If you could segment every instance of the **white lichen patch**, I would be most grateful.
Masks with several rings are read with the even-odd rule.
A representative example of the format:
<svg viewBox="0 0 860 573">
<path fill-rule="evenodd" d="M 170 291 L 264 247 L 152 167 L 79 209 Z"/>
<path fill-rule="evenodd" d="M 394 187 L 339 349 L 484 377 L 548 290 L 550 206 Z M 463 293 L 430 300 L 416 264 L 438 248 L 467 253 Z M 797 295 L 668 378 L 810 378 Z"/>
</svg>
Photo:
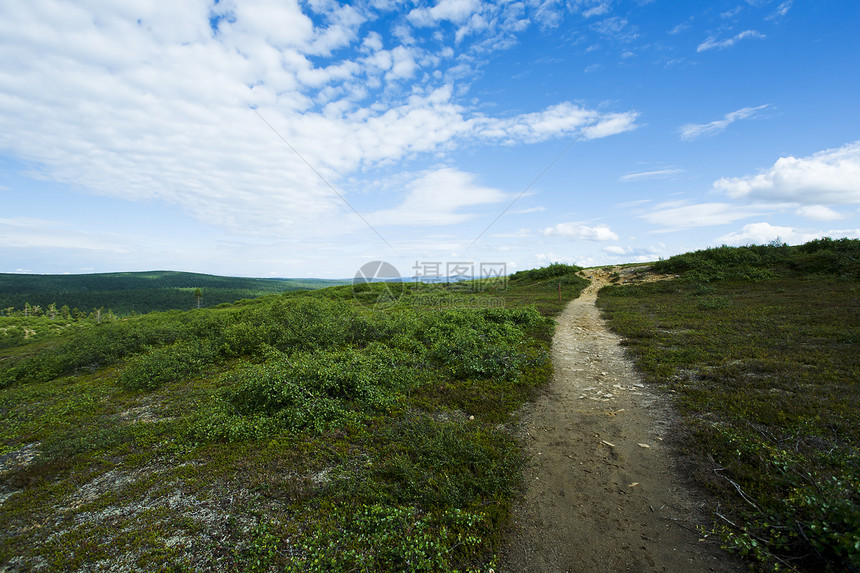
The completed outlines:
<svg viewBox="0 0 860 573">
<path fill-rule="evenodd" d="M 8 472 L 18 469 L 26 467 L 31 464 L 38 454 L 38 447 L 42 442 L 35 442 L 25 445 L 13 451 L 7 453 L 0 456 L 0 476 Z"/>
</svg>

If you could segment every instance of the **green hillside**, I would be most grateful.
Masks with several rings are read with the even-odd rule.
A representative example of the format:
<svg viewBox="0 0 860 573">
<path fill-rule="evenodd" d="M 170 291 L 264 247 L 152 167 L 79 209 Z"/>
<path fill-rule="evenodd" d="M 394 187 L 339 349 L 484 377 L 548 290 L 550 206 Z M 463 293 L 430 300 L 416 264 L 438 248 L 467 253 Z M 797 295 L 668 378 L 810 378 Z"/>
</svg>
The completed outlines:
<svg viewBox="0 0 860 573">
<path fill-rule="evenodd" d="M 310 290 L 346 283 L 342 281 L 315 279 L 278 279 L 227 277 L 194 273 L 167 271 L 151 271 L 68 275 L 0 274 L 0 312 L 6 314 L 11 307 L 15 311 L 23 311 L 26 304 L 46 310 L 53 304 L 58 310 L 64 306 L 88 313 L 96 308 L 109 309 L 119 316 L 177 309 L 182 310 L 197 308 L 196 289 L 201 291 L 200 307 L 213 307 L 219 304 L 271 294 L 300 290 Z"/>
<path fill-rule="evenodd" d="M 110 569 L 120 571 L 493 571 L 525 459 L 514 433 L 517 411 L 552 375 L 549 345 L 554 324 L 549 318 L 587 284 L 574 267 L 555 265 L 548 272 L 521 272 L 506 281 L 436 285 L 377 283 L 274 295 L 216 308 L 158 313 L 102 321 L 80 320 L 45 338 L 22 335 L 0 355 L 0 569 L 62 571 Z M 35 329 L 29 317 L 2 317 L 6 329 Z"/>
<path fill-rule="evenodd" d="M 821 239 L 798 246 L 780 244 L 714 248 L 681 255 L 653 264 L 653 270 L 677 275 L 677 279 L 637 285 L 610 286 L 601 290 L 597 301 L 649 382 L 671 398 L 682 420 L 675 437 L 692 475 L 719 500 L 711 507 L 715 529 L 726 547 L 750 559 L 756 571 L 860 572 L 860 241 Z"/>
</svg>

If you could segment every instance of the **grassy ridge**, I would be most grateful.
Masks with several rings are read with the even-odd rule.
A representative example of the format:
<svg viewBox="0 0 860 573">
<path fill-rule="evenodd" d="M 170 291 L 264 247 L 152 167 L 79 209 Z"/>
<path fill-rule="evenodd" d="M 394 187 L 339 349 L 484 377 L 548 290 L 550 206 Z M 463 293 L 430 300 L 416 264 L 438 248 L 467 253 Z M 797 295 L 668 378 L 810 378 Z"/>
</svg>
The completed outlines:
<svg viewBox="0 0 860 573">
<path fill-rule="evenodd" d="M 574 276 L 576 267 L 555 267 L 550 273 L 521 274 L 505 284 L 405 285 L 371 284 L 356 294 L 348 286 L 265 297 L 215 309 L 152 314 L 82 327 L 35 345 L 26 344 L 7 351 L 0 365 L 4 389 L 0 390 L 0 563 L 73 571 L 105 560 L 134 571 L 219 571 L 486 570 L 492 567 L 520 475 L 522 453 L 508 429 L 515 411 L 551 374 L 548 347 L 553 323 L 545 317 L 558 307 L 558 283 L 566 300 L 576 296 L 587 282 Z"/>
<path fill-rule="evenodd" d="M 320 279 L 269 279 L 230 277 L 171 271 L 137 272 L 61 275 L 0 274 L 0 311 L 11 307 L 20 312 L 26 303 L 46 309 L 53 303 L 59 308 L 65 305 L 70 309 L 77 308 L 88 313 L 95 308 L 111 309 L 116 315 L 141 314 L 154 311 L 196 308 L 195 290 L 199 288 L 203 292 L 202 307 L 212 307 L 237 300 L 290 291 L 316 289 L 344 283 Z"/>
<path fill-rule="evenodd" d="M 647 379 L 672 391 L 685 428 L 684 447 L 696 462 L 698 480 L 717 494 L 720 504 L 715 510 L 716 525 L 727 547 L 747 556 L 766 570 L 793 568 L 809 571 L 860 571 L 860 348 L 860 299 L 856 272 L 860 240 L 819 241 L 796 247 L 781 245 L 713 249 L 685 255 L 655 264 L 660 271 L 680 273 L 678 280 L 634 286 L 616 286 L 603 289 L 598 300 L 613 328 L 621 334 Z"/>
</svg>

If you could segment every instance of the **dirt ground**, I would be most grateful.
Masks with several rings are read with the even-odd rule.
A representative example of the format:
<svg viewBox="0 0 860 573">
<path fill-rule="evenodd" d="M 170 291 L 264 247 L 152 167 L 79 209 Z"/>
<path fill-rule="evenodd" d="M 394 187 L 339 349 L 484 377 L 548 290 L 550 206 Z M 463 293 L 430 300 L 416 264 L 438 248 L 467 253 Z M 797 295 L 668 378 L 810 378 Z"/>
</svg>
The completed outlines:
<svg viewBox="0 0 860 573">
<path fill-rule="evenodd" d="M 722 551 L 716 538 L 703 534 L 696 526 L 710 524 L 702 503 L 683 474 L 669 438 L 674 419 L 665 399 L 644 386 L 625 355 L 618 337 L 609 331 L 595 304 L 598 289 L 609 283 L 611 270 L 586 270 L 593 283 L 560 314 L 552 350 L 555 373 L 553 382 L 525 415 L 522 430 L 532 462 L 526 472 L 526 491 L 513 510 L 514 531 L 501 557 L 501 572 L 651 572 L 744 571 L 738 560 Z M 618 269 L 624 281 L 638 275 L 634 269 Z"/>
</svg>

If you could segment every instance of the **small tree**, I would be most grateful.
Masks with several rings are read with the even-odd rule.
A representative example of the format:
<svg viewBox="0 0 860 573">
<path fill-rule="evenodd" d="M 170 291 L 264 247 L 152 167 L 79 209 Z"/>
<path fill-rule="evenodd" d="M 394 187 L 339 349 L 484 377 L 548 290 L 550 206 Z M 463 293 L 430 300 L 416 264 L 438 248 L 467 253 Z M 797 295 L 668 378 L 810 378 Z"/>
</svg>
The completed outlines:
<svg viewBox="0 0 860 573">
<path fill-rule="evenodd" d="M 197 309 L 200 309 L 202 296 L 202 292 L 200 288 L 197 288 L 194 293 L 195 298 L 197 303 Z"/>
</svg>

